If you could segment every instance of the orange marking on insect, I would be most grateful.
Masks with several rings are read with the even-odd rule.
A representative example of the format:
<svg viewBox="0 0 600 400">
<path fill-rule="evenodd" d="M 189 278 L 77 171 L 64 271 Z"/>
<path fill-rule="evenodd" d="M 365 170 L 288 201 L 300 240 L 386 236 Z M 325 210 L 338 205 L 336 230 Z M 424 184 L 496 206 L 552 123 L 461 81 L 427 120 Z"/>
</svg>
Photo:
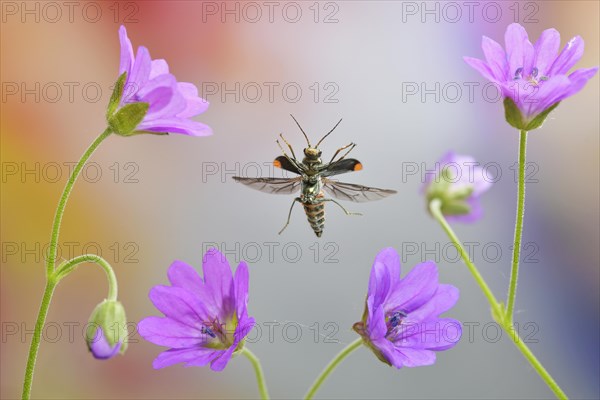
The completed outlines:
<svg viewBox="0 0 600 400">
<path fill-rule="evenodd" d="M 357 163 L 354 167 L 353 170 L 355 171 L 359 171 L 363 169 L 363 167 L 361 163 Z"/>
<path fill-rule="evenodd" d="M 276 160 L 273 161 L 273 165 L 278 168 L 281 168 L 281 163 L 280 161 L 276 159 Z"/>
</svg>

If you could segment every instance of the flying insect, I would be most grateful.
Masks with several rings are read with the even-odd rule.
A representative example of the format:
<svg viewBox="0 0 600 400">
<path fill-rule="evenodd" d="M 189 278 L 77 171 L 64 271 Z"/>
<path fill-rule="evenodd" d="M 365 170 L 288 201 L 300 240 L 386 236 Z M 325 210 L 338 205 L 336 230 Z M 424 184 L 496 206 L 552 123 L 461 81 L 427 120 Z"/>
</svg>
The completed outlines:
<svg viewBox="0 0 600 400">
<path fill-rule="evenodd" d="M 261 177 L 257 178 L 239 177 L 233 177 L 234 180 L 259 191 L 275 194 L 296 194 L 300 190 L 300 195 L 293 200 L 286 223 L 279 233 L 280 235 L 289 225 L 293 209 L 296 202 L 302 204 L 309 223 L 317 237 L 321 237 L 324 229 L 325 217 L 325 202 L 332 202 L 336 204 L 348 215 L 362 215 L 347 211 L 336 199 L 357 202 L 364 202 L 378 200 L 397 193 L 395 190 L 374 188 L 360 185 L 340 182 L 328 178 L 335 175 L 361 170 L 363 166 L 358 160 L 346 157 L 355 147 L 356 143 L 351 143 L 338 149 L 328 163 L 323 163 L 321 158 L 322 152 L 317 148 L 336 128 L 340 124 L 342 119 L 312 147 L 306 134 L 296 119 L 291 115 L 306 140 L 308 147 L 303 150 L 304 156 L 302 160 L 298 160 L 292 147 L 280 133 L 280 137 L 287 146 L 291 154 L 288 154 L 279 141 L 275 140 L 283 154 L 273 161 L 274 166 L 299 175 L 292 178 L 281 178 Z M 325 197 L 325 193 L 329 194 L 332 198 Z"/>
</svg>

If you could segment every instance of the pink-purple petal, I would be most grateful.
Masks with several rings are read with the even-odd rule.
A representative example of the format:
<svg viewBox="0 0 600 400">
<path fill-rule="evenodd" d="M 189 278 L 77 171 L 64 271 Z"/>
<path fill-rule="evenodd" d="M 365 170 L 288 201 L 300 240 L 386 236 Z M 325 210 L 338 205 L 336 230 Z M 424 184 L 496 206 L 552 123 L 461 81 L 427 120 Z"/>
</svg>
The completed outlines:
<svg viewBox="0 0 600 400">
<path fill-rule="evenodd" d="M 535 57 L 535 50 L 533 44 L 528 40 L 526 40 L 523 45 L 523 75 L 529 75 L 533 73 Z"/>
<path fill-rule="evenodd" d="M 563 49 L 550 68 L 549 73 L 550 76 L 557 75 L 565 75 L 582 57 L 584 50 L 584 41 L 580 36 L 576 36 L 569 41 Z"/>
<path fill-rule="evenodd" d="M 377 305 L 381 304 L 389 294 L 391 288 L 394 287 L 399 280 L 400 272 L 400 259 L 398 253 L 392 248 L 386 248 L 381 250 L 376 257 L 371 271 L 369 283 L 369 291 L 370 295 L 374 296 L 374 303 Z"/>
<path fill-rule="evenodd" d="M 172 349 L 162 352 L 153 362 L 153 369 L 159 369 L 181 363 L 188 363 L 188 365 L 198 366 L 202 366 L 206 365 L 213 360 L 216 355 L 218 355 L 216 351 L 212 349 L 208 349 L 200 347 L 193 347 L 195 348 Z"/>
<path fill-rule="evenodd" d="M 204 284 L 202 279 L 194 268 L 185 262 L 176 259 L 170 266 L 167 272 L 167 275 L 169 280 L 173 286 L 189 290 L 193 293 L 197 293 Z"/>
<path fill-rule="evenodd" d="M 176 115 L 185 109 L 187 104 L 186 100 L 179 91 L 175 77 L 169 74 L 165 74 L 157 77 L 150 81 L 139 91 L 139 100 L 150 104 L 148 112 L 145 118 L 146 121 L 154 120 Z"/>
<path fill-rule="evenodd" d="M 151 61 L 151 68 L 149 76 L 149 80 L 151 80 L 161 75 L 169 74 L 169 68 L 167 63 L 166 60 L 162 59 L 156 59 Z"/>
<path fill-rule="evenodd" d="M 134 61 L 134 54 L 132 44 L 129 38 L 128 39 L 126 28 L 122 25 L 119 30 L 120 48 L 120 59 L 119 74 L 122 74 L 123 72 L 127 72 L 127 77 L 129 80 L 131 73 L 131 69 L 133 65 Z"/>
<path fill-rule="evenodd" d="M 383 356 L 391 365 L 398 369 L 402 368 L 404 366 L 402 361 L 403 359 L 396 348 L 393 343 L 388 340 L 383 338 L 371 340 L 371 343 Z"/>
<path fill-rule="evenodd" d="M 212 129 L 208 126 L 202 123 L 188 119 L 175 117 L 171 117 L 169 118 L 161 118 L 147 121 L 145 120 L 138 125 L 138 130 L 145 130 L 160 133 L 180 133 L 192 136 L 205 136 L 212 135 Z"/>
<path fill-rule="evenodd" d="M 195 85 L 185 82 L 178 82 L 178 87 L 180 92 L 186 100 L 186 105 L 185 109 L 177 114 L 177 117 L 183 118 L 187 118 L 195 116 L 200 114 L 206 111 L 209 106 L 209 102 L 198 96 L 198 91 Z"/>
<path fill-rule="evenodd" d="M 191 327 L 175 320 L 168 318 L 155 317 L 151 316 L 141 320 L 138 324 L 138 333 L 146 340 L 157 345 L 175 348 L 182 348 L 198 346 L 206 342 L 207 338 L 199 329 Z"/>
<path fill-rule="evenodd" d="M 417 309 L 431 299 L 438 287 L 438 270 L 436 265 L 432 262 L 426 262 L 415 266 L 405 278 L 403 278 L 390 294 L 386 300 L 386 311 L 391 311 L 397 309 L 401 309 L 409 313 Z"/>
<path fill-rule="evenodd" d="M 554 28 L 550 29 L 544 30 L 538 39 L 535 44 L 535 60 L 534 64 L 538 71 L 538 77 L 545 76 L 557 57 L 559 46 L 560 48 L 560 33 Z"/>
<path fill-rule="evenodd" d="M 385 321 L 385 314 L 384 305 L 378 305 L 373 311 L 370 315 L 367 321 L 367 325 L 369 330 L 369 335 L 371 339 L 376 340 L 385 337 L 387 331 L 387 327 Z"/>
<path fill-rule="evenodd" d="M 231 358 L 233 353 L 235 349 L 235 346 L 231 346 L 231 347 L 224 351 L 220 352 L 220 353 L 217 358 L 216 358 L 212 361 L 210 366 L 213 371 L 217 371 L 218 372 L 223 370 L 226 366 Z"/>
<path fill-rule="evenodd" d="M 579 69 L 570 74 L 569 77 L 573 84 L 578 84 L 582 83 L 584 84 L 596 74 L 599 68 L 597 67 L 590 68 L 585 68 Z"/>
<path fill-rule="evenodd" d="M 428 320 L 412 323 L 408 323 L 404 330 L 405 335 L 400 335 L 392 341 L 396 347 L 404 348 L 408 347 L 416 349 L 423 349 L 439 351 L 447 350 L 455 346 L 462 336 L 462 328 L 459 322 L 453 319 L 447 318 L 436 318 Z"/>
<path fill-rule="evenodd" d="M 558 75 L 552 77 L 542 85 L 539 86 L 534 96 L 526 100 L 523 105 L 524 109 L 523 113 L 526 119 L 533 119 L 538 114 L 570 95 L 569 89 L 571 85 L 570 79 L 564 75 Z"/>
<path fill-rule="evenodd" d="M 507 79 L 508 65 L 505 52 L 501 45 L 495 41 L 483 35 L 482 40 L 482 49 L 486 58 L 486 62 L 494 78 L 499 81 L 503 81 Z"/>
<path fill-rule="evenodd" d="M 242 261 L 238 266 L 236 270 L 234 279 L 235 285 L 235 292 L 236 312 L 238 317 L 244 314 L 246 310 L 248 300 L 249 288 L 249 274 L 248 267 L 246 263 Z"/>
<path fill-rule="evenodd" d="M 435 293 L 429 300 L 418 309 L 409 314 L 411 319 L 419 321 L 428 320 L 434 317 L 437 317 L 441 314 L 451 309 L 457 303 L 459 296 L 459 290 L 454 286 L 446 284 L 440 284 Z"/>
<path fill-rule="evenodd" d="M 213 248 L 207 251 L 203 258 L 203 274 L 205 282 L 205 286 L 212 295 L 216 303 L 220 305 L 222 312 L 226 315 L 231 315 L 235 309 L 234 294 L 234 282 L 231 268 L 225 256 L 217 250 Z"/>
<path fill-rule="evenodd" d="M 417 367 L 433 365 L 436 360 L 436 355 L 434 351 L 425 349 L 417 349 L 409 347 L 402 347 L 398 348 L 395 348 L 396 352 L 396 356 L 400 361 L 404 367 Z"/>
<path fill-rule="evenodd" d="M 131 76 L 128 78 L 127 83 L 134 86 L 138 97 L 140 94 L 143 90 L 148 80 L 151 68 L 151 60 L 150 55 L 147 48 L 140 46 L 137 53 L 131 72 Z"/>
<path fill-rule="evenodd" d="M 398 347 L 388 340 L 380 339 L 371 343 L 384 355 L 384 356 L 393 366 L 399 369 L 403 367 L 415 367 L 433 365 L 436 360 L 435 352 L 431 350 L 407 347 Z"/>
<path fill-rule="evenodd" d="M 479 59 L 464 56 L 463 58 L 465 62 L 481 74 L 485 78 L 493 82 L 496 81 L 496 77 L 490 67 L 487 63 Z"/>
<path fill-rule="evenodd" d="M 529 42 L 526 30 L 518 23 L 512 23 L 507 28 L 505 35 L 505 47 L 507 55 L 509 74 L 509 76 L 514 75 L 517 70 L 524 67 L 524 63 L 529 51 L 527 44 Z"/>
<path fill-rule="evenodd" d="M 248 317 L 245 312 L 240 318 L 234 332 L 234 342 L 239 343 L 248 335 L 255 325 L 255 319 L 252 317 Z"/>
<path fill-rule="evenodd" d="M 119 353 L 122 343 L 118 342 L 113 345 L 109 343 L 101 327 L 98 327 L 95 334 L 95 338 L 88 342 L 88 347 L 94 358 L 103 360 L 112 358 Z"/>
<path fill-rule="evenodd" d="M 167 317 L 180 322 L 191 327 L 199 327 L 203 322 L 211 321 L 215 317 L 207 313 L 205 305 L 200 302 L 191 292 L 177 287 L 161 286 L 160 285 L 152 288 L 149 295 L 150 299 L 156 308 L 160 311 Z"/>
</svg>

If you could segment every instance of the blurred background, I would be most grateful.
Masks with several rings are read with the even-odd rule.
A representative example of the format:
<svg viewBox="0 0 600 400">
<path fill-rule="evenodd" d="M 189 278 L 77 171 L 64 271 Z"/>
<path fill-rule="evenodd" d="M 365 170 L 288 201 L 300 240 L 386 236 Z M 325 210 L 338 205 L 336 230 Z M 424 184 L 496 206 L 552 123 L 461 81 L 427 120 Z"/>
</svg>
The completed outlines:
<svg viewBox="0 0 600 400">
<path fill-rule="evenodd" d="M 317 394 L 323 398 L 549 398 L 553 395 L 505 335 L 499 338 L 484 297 L 439 226 L 428 216 L 420 190 L 422 175 L 449 149 L 474 156 L 497 182 L 483 198 L 485 216 L 478 224 L 454 226 L 498 298 L 506 298 L 516 199 L 517 132 L 506 124 L 499 93 L 461 60 L 464 55 L 482 58 L 481 35 L 503 42 L 505 27 L 513 21 L 523 23 L 533 41 L 550 26 L 560 30 L 563 45 L 578 34 L 587 45 L 578 68 L 599 65 L 599 3 L 594 1 L 510 2 L 195 2 L 191 1 L 111 2 L 1 2 L 1 154 L 2 158 L 1 231 L 1 398 L 20 397 L 26 357 L 44 285 L 44 263 L 54 210 L 71 168 L 89 144 L 105 129 L 104 113 L 119 66 L 118 26 L 125 24 L 134 47 L 147 46 L 153 58 L 165 58 L 179 80 L 195 83 L 212 106 L 199 119 L 214 128 L 212 137 L 163 136 L 111 137 L 100 146 L 73 191 L 62 225 L 59 254 L 65 259 L 88 252 L 99 253 L 114 266 L 119 280 L 119 295 L 132 322 L 158 313 L 146 296 L 151 286 L 167 283 L 166 269 L 177 258 L 200 268 L 203 251 L 216 244 L 235 267 L 241 258 L 249 261 L 251 274 L 249 311 L 260 324 L 247 345 L 261 358 L 273 398 L 299 398 L 329 360 L 357 335 L 349 328 L 361 318 L 371 263 L 380 248 L 392 246 L 402 253 L 403 273 L 428 258 L 440 266 L 440 280 L 460 287 L 461 299 L 447 315 L 466 323 L 462 340 L 453 350 L 439 353 L 435 366 L 396 370 L 381 363 L 364 348 L 346 360 Z M 533 351 L 572 398 L 599 398 L 599 80 L 596 75 L 578 95 L 563 102 L 542 127 L 529 136 L 529 161 L 523 258 L 517 298 L 517 323 Z M 86 264 L 60 284 L 50 309 L 34 378 L 33 398 L 256 398 L 258 393 L 251 366 L 245 358 L 235 358 L 223 372 L 177 366 L 155 371 L 150 364 L 161 348 L 143 341 L 133 326 L 128 353 L 105 362 L 92 359 L 81 335 L 93 307 L 105 297 L 107 286 L 101 268 Z M 262 194 L 235 183 L 231 176 L 283 176 L 270 163 L 280 152 L 274 141 L 283 132 L 299 153 L 305 142 L 289 114 L 294 114 L 314 143 L 342 117 L 340 127 L 321 145 L 325 158 L 347 142 L 359 143 L 352 155 L 362 161 L 365 170 L 342 177 L 344 181 L 399 190 L 397 195 L 377 203 L 343 204 L 364 217 L 348 217 L 329 204 L 324 236 L 317 240 L 297 206 L 288 229 L 278 237 L 293 197 Z"/>
</svg>

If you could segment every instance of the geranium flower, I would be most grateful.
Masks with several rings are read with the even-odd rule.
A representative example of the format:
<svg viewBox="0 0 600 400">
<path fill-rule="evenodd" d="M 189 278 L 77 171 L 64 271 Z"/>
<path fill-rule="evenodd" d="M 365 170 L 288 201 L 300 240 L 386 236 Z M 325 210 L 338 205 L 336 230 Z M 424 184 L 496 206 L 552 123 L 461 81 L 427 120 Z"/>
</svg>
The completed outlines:
<svg viewBox="0 0 600 400">
<path fill-rule="evenodd" d="M 437 174 L 427 173 L 422 190 L 426 197 L 428 203 L 437 198 L 441 200 L 441 210 L 448 220 L 470 223 L 482 218 L 483 210 L 480 204 L 479 197 L 492 186 L 491 180 L 485 179 L 483 168 L 471 156 L 459 155 L 453 152 L 448 152 L 438 163 L 440 172 Z"/>
<path fill-rule="evenodd" d="M 149 296 L 156 308 L 163 313 L 165 317 L 148 317 L 139 322 L 138 329 L 141 336 L 155 344 L 172 348 L 158 355 L 152 366 L 157 369 L 184 362 L 188 366 L 204 366 L 210 363 L 213 370 L 220 371 L 225 368 L 233 353 L 243 348 L 244 338 L 254 326 L 254 319 L 248 316 L 247 311 L 249 277 L 248 268 L 245 262 L 240 263 L 233 278 L 229 263 L 220 252 L 212 249 L 205 254 L 203 261 L 203 280 L 192 267 L 181 261 L 174 261 L 167 272 L 172 286 L 156 286 L 151 289 Z"/>
<path fill-rule="evenodd" d="M 386 248 L 378 253 L 371 271 L 364 315 L 362 321 L 355 323 L 353 328 L 363 339 L 381 361 L 398 368 L 431 365 L 437 360 L 435 352 L 452 348 L 460 338 L 462 331 L 460 323 L 453 319 L 438 317 L 454 306 L 459 296 L 459 290 L 453 286 L 438 283 L 438 269 L 432 261 L 417 265 L 404 278 L 400 280 L 400 261 L 397 252 L 392 248 Z"/>
<path fill-rule="evenodd" d="M 560 33 L 554 29 L 544 30 L 534 45 L 529 41 L 527 31 L 520 25 L 514 22 L 506 29 L 505 40 L 506 53 L 497 42 L 487 37 L 482 37 L 482 47 L 486 61 L 464 56 L 465 61 L 489 80 L 499 85 L 505 98 L 505 106 L 507 121 L 518 129 L 531 130 L 541 126 L 548 113 L 554 109 L 560 101 L 579 92 L 592 77 L 597 73 L 598 67 L 577 70 L 568 75 L 569 70 L 576 64 L 583 55 L 584 43 L 579 35 L 569 41 L 560 54 L 557 55 L 560 44 Z"/>
<path fill-rule="evenodd" d="M 148 105 L 144 115 L 138 110 L 133 114 L 143 116 L 142 120 L 136 119 L 134 128 L 127 123 L 124 130 L 126 136 L 134 133 L 177 133 L 195 136 L 204 136 L 212 134 L 210 127 L 189 118 L 200 114 L 207 110 L 209 103 L 198 96 L 198 91 L 195 85 L 185 82 L 178 82 L 174 75 L 170 74 L 167 62 L 163 59 L 152 60 L 146 47 L 140 46 L 135 57 L 133 51 L 132 45 L 127 35 L 126 28 L 122 25 L 119 30 L 121 48 L 119 74 L 125 74 L 125 80 L 122 84 L 122 93 L 118 101 L 109 112 L 109 122 L 115 110 L 129 104 L 144 103 Z M 112 124 L 119 130 L 119 121 Z"/>
</svg>

